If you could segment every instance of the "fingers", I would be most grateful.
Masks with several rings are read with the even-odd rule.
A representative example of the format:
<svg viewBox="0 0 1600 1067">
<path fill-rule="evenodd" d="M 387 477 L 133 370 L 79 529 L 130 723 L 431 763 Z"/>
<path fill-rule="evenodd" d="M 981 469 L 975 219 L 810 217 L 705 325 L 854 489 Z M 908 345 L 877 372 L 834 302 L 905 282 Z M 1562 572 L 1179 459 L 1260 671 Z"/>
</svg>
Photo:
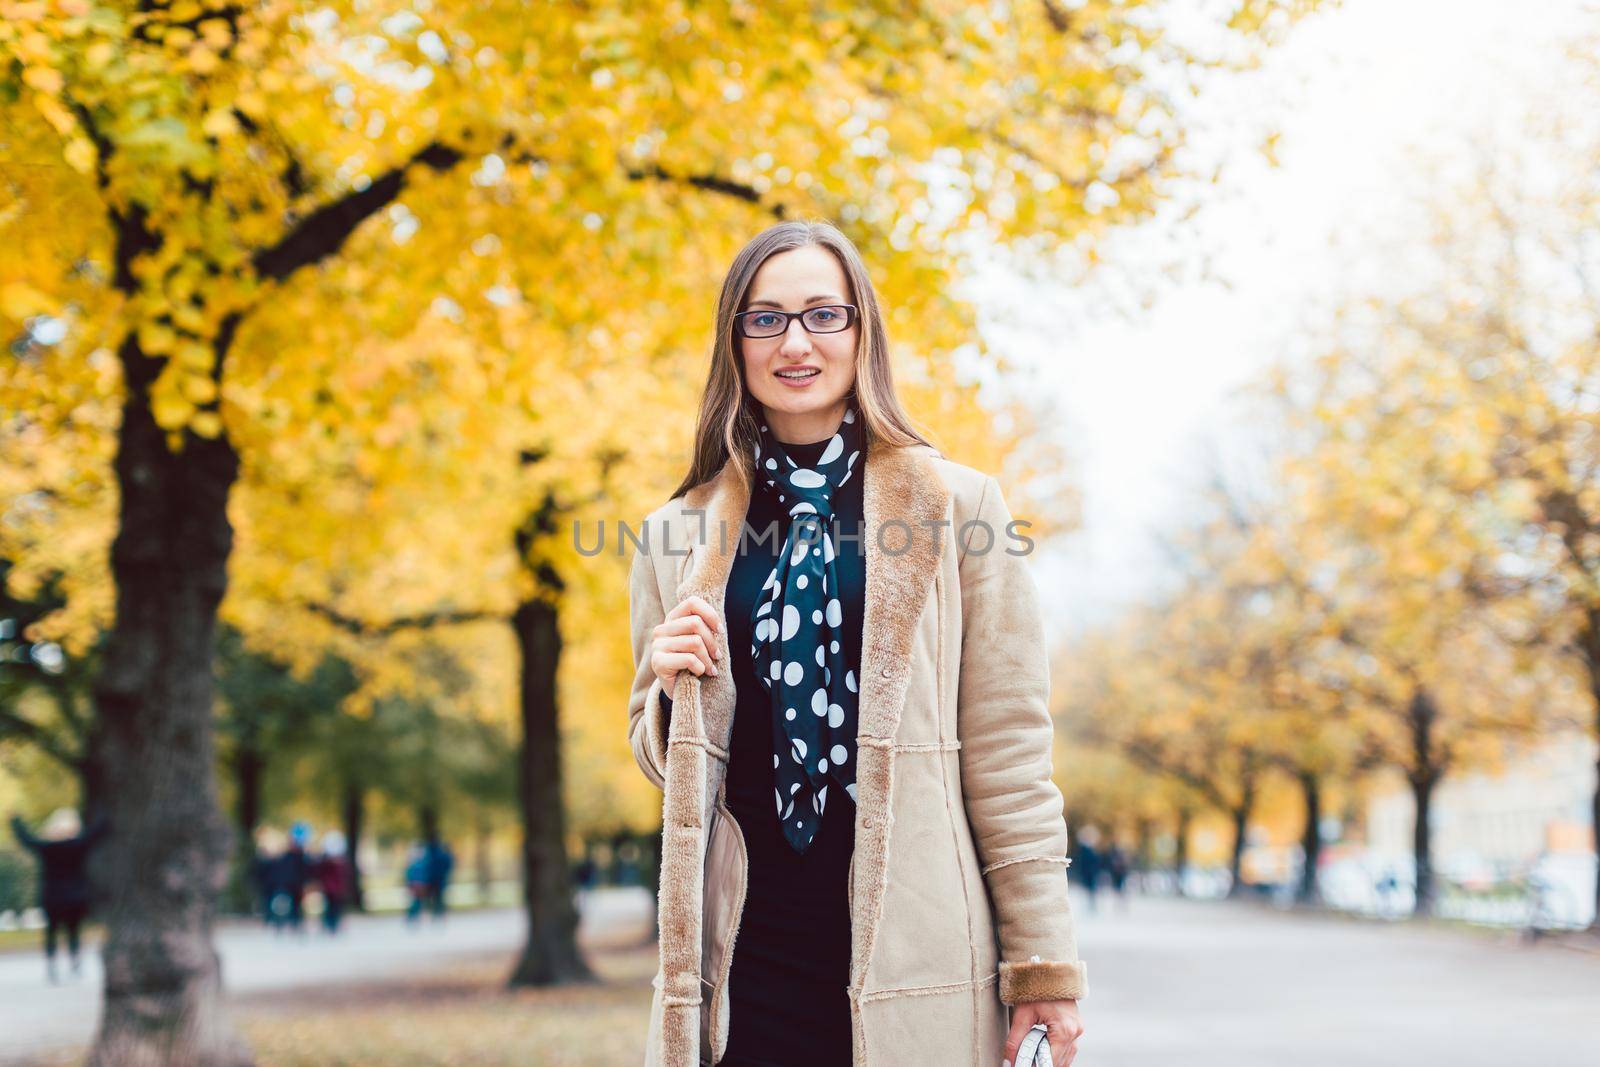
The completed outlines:
<svg viewBox="0 0 1600 1067">
<path fill-rule="evenodd" d="M 655 652 L 652 657 L 652 668 L 661 680 L 664 688 L 671 687 L 677 674 L 684 671 L 699 676 L 709 673 L 713 675 L 717 674 L 715 666 L 700 654 L 693 652 L 676 652 L 668 650 Z M 675 699 L 675 692 L 668 691 Z"/>
<path fill-rule="evenodd" d="M 720 658 L 720 649 L 714 634 L 721 629 L 721 621 L 709 603 L 699 596 L 689 596 L 676 605 L 653 631 L 654 651 L 652 655 L 652 666 L 665 685 L 672 683 L 678 671 L 688 670 L 697 675 L 719 673 L 714 661 Z"/>
<path fill-rule="evenodd" d="M 1014 1065 L 1021 1042 L 1036 1020 L 1030 1004 L 1014 1005 L 1011 1015 L 1011 1022 L 1003 1052 L 1003 1063 L 1009 1065 Z"/>
<path fill-rule="evenodd" d="M 657 626 L 653 632 L 654 638 L 659 646 L 681 651 L 688 650 L 690 646 L 671 645 L 672 640 L 688 637 L 697 640 L 701 649 L 707 651 L 707 659 L 720 658 L 720 650 L 710 626 L 700 614 L 686 614 L 674 618 L 670 617 Z"/>
<path fill-rule="evenodd" d="M 715 635 L 723 629 L 719 615 L 704 598 L 696 595 L 686 598 L 675 605 L 653 632 L 652 668 L 670 695 L 675 697 L 675 681 L 678 673 L 685 670 L 697 676 L 709 673 L 715 677 L 719 672 L 715 661 L 720 659 L 720 649 Z"/>
<path fill-rule="evenodd" d="M 711 632 L 716 632 L 722 629 L 720 618 L 714 608 L 703 598 L 697 595 L 691 595 L 675 606 L 666 616 L 666 621 L 670 621 L 691 615 L 704 619 Z"/>
<path fill-rule="evenodd" d="M 1043 1024 L 1047 1026 L 1052 1067 L 1070 1067 L 1078 1051 L 1077 1042 L 1085 1030 L 1074 1008 L 1070 1010 L 1059 1006 L 1065 1002 L 1054 1002 L 1046 1006 L 1040 1003 L 1025 1002 L 1013 1006 L 1007 1039 L 1003 1054 L 1004 1063 L 1010 1067 L 1032 1067 L 1031 1063 L 1018 1065 L 1015 1060 L 1023 1039 L 1035 1024 Z"/>
<path fill-rule="evenodd" d="M 675 654 L 687 654 L 693 657 L 698 669 L 691 668 L 695 674 L 709 673 L 714 676 L 719 673 L 715 660 L 720 656 L 714 644 L 708 648 L 707 640 L 700 634 L 691 632 L 686 634 L 666 635 L 657 639 L 655 646 L 657 652 Z"/>
</svg>

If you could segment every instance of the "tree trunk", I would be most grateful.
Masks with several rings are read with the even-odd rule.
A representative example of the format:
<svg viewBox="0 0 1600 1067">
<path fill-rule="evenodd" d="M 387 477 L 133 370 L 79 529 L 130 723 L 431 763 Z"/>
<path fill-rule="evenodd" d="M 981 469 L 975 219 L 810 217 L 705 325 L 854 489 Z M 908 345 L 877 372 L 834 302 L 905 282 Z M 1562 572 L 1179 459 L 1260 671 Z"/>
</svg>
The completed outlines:
<svg viewBox="0 0 1600 1067">
<path fill-rule="evenodd" d="M 1431 802 L 1436 781 L 1428 775 L 1415 775 L 1410 778 L 1416 812 L 1414 826 L 1413 845 L 1416 873 L 1414 914 L 1418 916 L 1435 915 L 1437 895 L 1431 855 Z"/>
<path fill-rule="evenodd" d="M 357 911 L 365 912 L 364 889 L 359 854 L 364 826 L 364 791 L 359 783 L 349 782 L 344 787 L 342 799 L 342 822 L 347 848 L 346 856 L 349 864 L 350 884 L 350 906 Z"/>
<path fill-rule="evenodd" d="M 1600 742 L 1600 607 L 1592 606 L 1585 613 L 1585 624 L 1580 635 L 1580 644 L 1589 678 L 1592 707 L 1595 718 L 1595 739 Z M 1600 751 L 1597 751 L 1596 784 L 1591 800 L 1592 848 L 1600 858 Z M 1600 935 L 1600 867 L 1597 868 L 1593 917 L 1589 929 Z"/>
<path fill-rule="evenodd" d="M 556 607 L 542 601 L 532 599 L 520 605 L 513 618 L 521 656 L 521 711 L 523 738 L 519 753 L 519 796 L 524 824 L 524 894 L 528 934 L 523 953 L 510 979 L 511 986 L 538 986 L 592 981 L 596 978 L 578 950 L 576 935 L 578 919 L 570 870 L 565 851 L 565 818 L 562 794 L 556 678 L 561 646 Z"/>
<path fill-rule="evenodd" d="M 1433 729 L 1437 716 L 1437 708 L 1428 692 L 1420 686 L 1413 695 L 1408 708 L 1408 717 L 1412 735 L 1411 765 L 1406 769 L 1415 804 L 1413 847 L 1415 870 L 1415 896 L 1414 915 L 1430 916 L 1435 913 L 1437 893 L 1432 861 L 1431 836 L 1431 801 L 1442 772 L 1434 752 Z"/>
<path fill-rule="evenodd" d="M 1591 824 L 1592 838 L 1592 847 L 1600 857 L 1600 757 L 1597 757 L 1596 774 L 1596 788 L 1592 798 Z M 1600 933 L 1600 867 L 1597 867 L 1597 875 L 1595 885 L 1594 913 L 1590 928 L 1592 932 Z M 1600 694 L 1597 694 L 1596 707 L 1596 725 L 1595 730 L 1596 738 L 1600 740 Z M 1600 685 L 1600 677 L 1596 677 L 1596 683 Z"/>
<path fill-rule="evenodd" d="M 1242 883 L 1242 856 L 1245 848 L 1249 820 L 1253 812 L 1257 788 L 1257 760 L 1251 751 L 1245 750 L 1240 782 L 1240 801 L 1230 811 L 1234 833 L 1230 866 L 1230 886 L 1227 897 L 1234 898 L 1243 894 L 1245 888 Z"/>
<path fill-rule="evenodd" d="M 1142 881 L 1143 875 L 1152 867 L 1152 842 L 1154 827 L 1151 819 L 1147 816 L 1141 816 L 1136 819 L 1135 826 L 1136 842 L 1135 846 L 1134 869 L 1139 873 Z"/>
<path fill-rule="evenodd" d="M 1181 897 L 1186 896 L 1184 880 L 1189 860 L 1188 846 L 1193 810 L 1186 805 L 1178 810 L 1174 862 L 1177 896 Z"/>
<path fill-rule="evenodd" d="M 490 850 L 491 831 L 487 815 L 480 810 L 475 827 L 475 856 L 476 878 L 479 891 L 480 905 L 487 906 L 489 902 L 492 882 L 492 872 Z"/>
<path fill-rule="evenodd" d="M 1245 804 L 1241 804 L 1229 810 L 1233 831 L 1233 839 L 1230 858 L 1230 884 L 1227 895 L 1230 899 L 1244 895 L 1245 888 L 1242 882 L 1242 855 L 1245 847 L 1247 826 L 1251 808 Z"/>
<path fill-rule="evenodd" d="M 1321 902 L 1317 877 L 1321 846 L 1320 830 L 1321 818 L 1321 801 L 1319 780 L 1315 773 L 1303 770 L 1299 775 L 1305 807 L 1305 824 L 1302 836 L 1303 866 L 1295 903 L 1306 906 L 1315 906 Z"/>
<path fill-rule="evenodd" d="M 120 345 L 126 396 L 115 468 L 120 492 L 120 522 L 109 560 L 116 590 L 115 617 L 94 691 L 112 825 L 104 847 L 108 895 L 104 1001 L 90 1067 L 235 1067 L 252 1061 L 223 1012 L 218 958 L 211 940 L 216 898 L 226 879 L 231 836 L 219 808 L 213 770 L 213 656 L 217 607 L 225 590 L 232 535 L 226 504 L 238 470 L 238 458 L 225 437 L 209 441 L 185 432 L 182 452 L 171 453 L 147 403 L 148 390 L 162 363 L 144 356 L 132 335 Z"/>
<path fill-rule="evenodd" d="M 236 913 L 247 914 L 253 910 L 255 889 L 252 876 L 256 859 L 255 836 L 260 821 L 262 780 L 265 767 L 265 756 L 249 744 L 241 744 L 234 754 L 232 762 L 235 778 L 235 822 L 237 834 L 234 863 L 227 899 L 228 909 Z"/>
</svg>

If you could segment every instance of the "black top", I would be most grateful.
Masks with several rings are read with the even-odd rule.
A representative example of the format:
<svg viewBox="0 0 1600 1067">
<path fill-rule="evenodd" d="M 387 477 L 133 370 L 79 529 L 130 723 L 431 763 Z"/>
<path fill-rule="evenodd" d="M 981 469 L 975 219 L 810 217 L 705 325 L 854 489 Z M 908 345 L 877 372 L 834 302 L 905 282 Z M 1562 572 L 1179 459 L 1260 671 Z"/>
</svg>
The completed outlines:
<svg viewBox="0 0 1600 1067">
<path fill-rule="evenodd" d="M 12 827 L 19 841 L 39 858 L 41 866 L 39 885 L 39 905 L 47 911 L 59 908 L 87 905 L 90 899 L 90 887 L 87 867 L 90 850 L 107 829 L 107 821 L 103 815 L 96 818 L 85 831 L 74 837 L 62 840 L 46 840 L 33 836 L 19 817 L 12 817 Z"/>
<path fill-rule="evenodd" d="M 854 841 L 855 802 L 843 791 L 825 807 L 822 828 L 804 854 L 796 853 L 782 834 L 774 804 L 774 725 L 770 692 L 756 678 L 751 658 L 751 616 L 790 525 L 782 506 L 754 492 L 729 577 L 724 604 L 736 697 L 725 800 L 744 836 L 749 858 L 749 883 L 729 976 L 729 1041 L 724 1060 L 726 1067 L 848 1067 L 852 1054 L 848 994 L 851 935 L 847 879 Z M 834 496 L 833 536 L 848 663 L 861 663 L 866 560 L 858 533 L 864 533 L 863 461 Z M 793 459 L 802 464 L 820 457 L 827 440 L 811 444 L 784 444 Z M 768 536 L 768 524 L 775 522 L 777 536 Z"/>
</svg>

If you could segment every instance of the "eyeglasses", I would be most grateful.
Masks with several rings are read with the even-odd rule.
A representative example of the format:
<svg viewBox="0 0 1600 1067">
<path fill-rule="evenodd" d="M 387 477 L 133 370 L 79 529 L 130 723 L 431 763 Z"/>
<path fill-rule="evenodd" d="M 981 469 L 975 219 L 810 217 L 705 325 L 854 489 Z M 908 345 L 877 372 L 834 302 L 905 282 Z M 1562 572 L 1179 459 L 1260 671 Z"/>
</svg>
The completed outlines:
<svg viewBox="0 0 1600 1067">
<path fill-rule="evenodd" d="M 840 304 L 813 307 L 797 314 L 773 309 L 763 309 L 738 313 L 734 317 L 736 331 L 745 337 L 758 339 L 775 337 L 786 333 L 791 320 L 798 317 L 806 331 L 815 334 L 837 333 L 849 328 L 856 321 L 857 309 L 854 305 Z"/>
</svg>

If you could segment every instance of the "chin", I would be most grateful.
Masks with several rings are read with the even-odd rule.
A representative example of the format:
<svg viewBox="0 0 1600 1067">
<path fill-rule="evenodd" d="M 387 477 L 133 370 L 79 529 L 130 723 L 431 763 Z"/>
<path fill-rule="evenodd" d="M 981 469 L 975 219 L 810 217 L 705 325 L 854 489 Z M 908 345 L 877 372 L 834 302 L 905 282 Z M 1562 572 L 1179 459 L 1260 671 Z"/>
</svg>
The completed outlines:
<svg viewBox="0 0 1600 1067">
<path fill-rule="evenodd" d="M 779 396 L 770 401 L 762 401 L 766 407 L 792 414 L 827 411 L 843 401 L 844 397 L 841 393 L 839 396 L 824 398 L 808 396 Z"/>
</svg>

